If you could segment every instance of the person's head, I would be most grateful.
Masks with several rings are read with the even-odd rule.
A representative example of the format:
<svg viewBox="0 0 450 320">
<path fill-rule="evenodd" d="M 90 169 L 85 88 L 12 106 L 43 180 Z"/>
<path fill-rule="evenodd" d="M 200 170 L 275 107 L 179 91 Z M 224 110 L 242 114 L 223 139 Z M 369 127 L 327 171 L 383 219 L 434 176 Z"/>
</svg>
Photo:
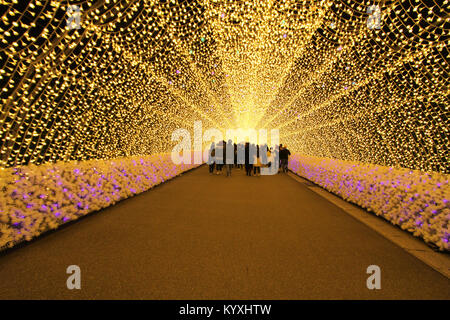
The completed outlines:
<svg viewBox="0 0 450 320">
<path fill-rule="evenodd" d="M 230 138 L 228 141 L 228 144 L 232 144 L 232 140 Z"/>
</svg>

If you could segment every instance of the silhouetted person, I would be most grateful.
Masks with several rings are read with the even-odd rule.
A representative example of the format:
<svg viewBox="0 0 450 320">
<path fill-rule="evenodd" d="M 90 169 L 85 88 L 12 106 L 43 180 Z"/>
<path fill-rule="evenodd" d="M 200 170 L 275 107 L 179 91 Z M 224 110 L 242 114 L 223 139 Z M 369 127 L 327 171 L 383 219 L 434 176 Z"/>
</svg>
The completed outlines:
<svg viewBox="0 0 450 320">
<path fill-rule="evenodd" d="M 240 169 L 242 169 L 244 164 L 245 164 L 245 146 L 242 142 L 238 144 L 237 149 L 237 164 Z"/>
<path fill-rule="evenodd" d="M 281 156 L 281 152 L 283 149 L 283 144 L 280 144 L 278 150 L 279 154 L 278 152 L 279 158 L 278 157 L 279 165 L 279 169 L 282 170 L 282 163 Z"/>
<path fill-rule="evenodd" d="M 280 150 L 280 157 L 281 169 L 284 173 L 288 172 L 288 161 L 289 157 L 291 154 L 289 150 L 288 150 L 286 146 L 285 146 L 281 149 Z"/>
<path fill-rule="evenodd" d="M 272 151 L 273 161 L 278 161 L 278 168 L 280 168 L 279 149 L 280 150 L 278 145 L 275 145 L 275 146 Z M 271 164 L 274 165 L 276 168 L 277 164 L 275 163 Z"/>
<path fill-rule="evenodd" d="M 209 172 L 211 174 L 213 174 L 215 165 L 215 143 L 213 142 L 210 147 L 208 158 Z"/>
<path fill-rule="evenodd" d="M 233 140 L 229 140 L 225 148 L 225 161 L 227 176 L 231 176 L 232 167 L 234 162 L 234 155 L 235 157 L 234 151 L 234 147 L 232 141 Z"/>
<path fill-rule="evenodd" d="M 225 166 L 226 162 L 226 151 L 227 143 L 224 141 L 222 141 L 223 151 L 223 166 Z"/>
<path fill-rule="evenodd" d="M 237 145 L 238 144 L 234 143 L 234 158 L 233 165 L 236 169 L 238 167 L 237 156 Z"/>
<path fill-rule="evenodd" d="M 215 153 L 215 159 L 216 173 L 217 175 L 221 174 L 224 161 L 223 161 L 225 156 L 224 155 L 224 146 L 223 141 L 219 141 L 216 146 Z"/>
<path fill-rule="evenodd" d="M 256 154 L 254 155 L 253 168 L 253 172 L 255 176 L 260 176 L 261 174 L 261 166 L 260 149 L 258 144 L 256 147 Z"/>
<path fill-rule="evenodd" d="M 253 162 L 250 157 L 251 157 L 251 150 L 250 143 L 247 142 L 245 145 L 245 166 L 246 174 L 247 176 L 251 176 L 252 167 L 251 162 Z"/>
<path fill-rule="evenodd" d="M 260 160 L 262 168 L 268 164 L 268 153 L 269 149 L 267 145 L 268 144 L 265 144 L 261 146 L 262 147 L 258 149 L 259 153 Z"/>
</svg>

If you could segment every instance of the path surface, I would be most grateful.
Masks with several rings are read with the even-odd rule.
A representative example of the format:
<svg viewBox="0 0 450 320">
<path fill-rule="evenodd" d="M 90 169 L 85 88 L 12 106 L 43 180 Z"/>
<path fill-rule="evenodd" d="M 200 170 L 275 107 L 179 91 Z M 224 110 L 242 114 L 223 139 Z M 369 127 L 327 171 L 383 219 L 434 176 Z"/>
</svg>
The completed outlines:
<svg viewBox="0 0 450 320">
<path fill-rule="evenodd" d="M 67 227 L 45 236 L 23 247 L 0 255 L 0 299 L 263 299 L 450 299 L 450 280 L 418 260 L 287 175 L 259 177 L 247 177 L 239 170 L 230 178 L 208 175 L 206 167 L 201 167 L 154 189 L 83 219 Z M 81 267 L 82 289 L 69 291 L 66 287 L 66 268 L 70 265 L 77 265 Z M 377 264 L 381 269 L 381 290 L 368 290 L 366 286 L 366 267 Z"/>
</svg>

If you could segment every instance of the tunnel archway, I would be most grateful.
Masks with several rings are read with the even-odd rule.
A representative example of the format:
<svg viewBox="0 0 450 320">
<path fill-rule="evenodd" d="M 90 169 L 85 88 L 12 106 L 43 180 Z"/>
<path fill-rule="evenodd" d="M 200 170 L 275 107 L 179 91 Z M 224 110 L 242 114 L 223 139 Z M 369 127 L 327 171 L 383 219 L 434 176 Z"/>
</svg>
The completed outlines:
<svg viewBox="0 0 450 320">
<path fill-rule="evenodd" d="M 425 0 L 376 1 L 326 0 L 80 0 L 74 1 L 0 0 L 0 247 L 1 253 L 92 213 L 102 211 L 116 212 L 116 216 L 80 233 L 96 239 L 109 239 L 110 247 L 123 245 L 121 239 L 157 243 L 152 249 L 169 266 L 179 257 L 186 258 L 187 270 L 194 268 L 190 256 L 184 256 L 181 247 L 190 245 L 196 255 L 203 244 L 215 254 L 211 233 L 217 230 L 230 262 L 234 257 L 235 239 L 269 244 L 259 250 L 290 261 L 293 275 L 298 276 L 294 250 L 302 249 L 309 269 L 322 268 L 323 279 L 335 280 L 322 265 L 315 265 L 314 259 L 319 256 L 328 262 L 338 259 L 328 245 L 336 242 L 346 257 L 347 271 L 356 270 L 353 255 L 366 262 L 371 253 L 393 267 L 403 286 L 395 295 L 408 294 L 408 281 L 394 265 L 412 266 L 408 273 L 420 276 L 424 284 L 439 284 L 429 292 L 441 298 L 446 284 L 433 270 L 415 260 L 378 234 L 345 216 L 345 206 L 396 226 L 403 236 L 414 236 L 426 250 L 447 254 L 450 250 L 449 79 L 449 1 Z M 215 165 L 218 176 L 224 157 L 211 154 L 210 143 L 226 140 L 228 131 L 245 132 L 241 139 L 261 146 L 262 131 L 270 137 L 269 147 L 260 149 L 271 161 L 261 164 L 257 154 L 253 176 L 263 166 L 275 165 L 260 184 L 239 176 L 216 187 L 205 170 L 188 172 L 206 163 Z M 121 207 L 114 204 L 140 194 L 144 197 L 124 201 L 137 232 L 118 213 Z M 236 143 L 246 166 L 251 162 L 248 150 L 258 148 Z M 187 204 L 219 206 L 218 214 L 209 216 L 204 207 L 195 211 Z M 144 192 L 186 173 L 175 185 L 166 184 L 151 195 Z M 139 226 L 153 227 L 161 222 L 164 227 L 148 237 Z M 145 276 L 160 272 L 164 279 L 166 270 L 158 265 Z M 166 241 L 164 231 L 175 229 L 173 242 Z M 243 195 L 259 205 L 253 212 L 246 199 L 235 199 Z M 76 246 L 72 239 L 65 238 L 58 246 Z M 140 256 L 123 249 L 124 254 L 141 263 Z M 106 225 L 119 235 L 112 239 L 102 226 Z M 284 277 L 287 285 L 279 292 L 296 293 Z M 235 201 L 233 206 L 219 198 L 222 194 Z M 183 161 L 174 161 L 174 154 L 183 151 Z M 440 269 L 427 263 L 448 277 L 448 265 Z M 16 279 L 7 279 L 15 295 Z M 274 279 L 285 271 L 277 264 Z M 419 284 L 412 295 L 424 296 Z M 185 139 L 187 147 L 180 148 L 178 138 Z M 296 235 L 301 229 L 309 244 Z M 227 171 L 239 164 L 232 159 Z M 230 216 L 248 228 L 230 222 Z M 213 259 L 206 261 L 201 262 L 217 267 Z M 38 266 L 46 273 L 49 268 L 43 263 Z M 332 294 L 339 294 L 344 282 Z M 109 257 L 119 257 L 112 249 Z M 395 257 L 386 260 L 386 252 Z M 332 205 L 340 199 L 341 207 Z M 14 260 L 7 269 L 14 270 Z M 181 203 L 187 210 L 181 214 Z"/>
<path fill-rule="evenodd" d="M 170 134 L 177 128 L 192 128 L 194 120 L 202 120 L 205 127 L 229 128 L 279 128 L 283 139 L 292 150 L 307 155 L 448 173 L 448 99 L 445 95 L 449 70 L 447 55 L 448 28 L 445 17 L 449 5 L 428 1 L 383 1 L 380 29 L 370 27 L 368 5 L 363 1 L 176 1 L 21 1 L 1 4 L 3 37 L 1 46 L 2 68 L 1 80 L 2 100 L 0 158 L 3 167 L 61 160 L 108 158 L 168 151 L 171 147 Z M 78 8 L 79 25 L 67 25 L 77 22 L 68 5 Z"/>
</svg>

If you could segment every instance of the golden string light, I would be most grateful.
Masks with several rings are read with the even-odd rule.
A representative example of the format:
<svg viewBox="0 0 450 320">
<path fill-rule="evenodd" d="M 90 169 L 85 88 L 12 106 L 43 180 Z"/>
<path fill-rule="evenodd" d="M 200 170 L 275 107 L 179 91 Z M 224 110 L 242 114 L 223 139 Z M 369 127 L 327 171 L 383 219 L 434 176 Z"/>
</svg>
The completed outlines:
<svg viewBox="0 0 450 320">
<path fill-rule="evenodd" d="M 103 158 L 162 152 L 172 149 L 171 133 L 178 128 L 192 129 L 195 120 L 203 120 L 203 128 L 279 128 L 282 143 L 287 144 L 292 151 L 308 155 L 359 161 L 431 171 L 449 172 L 448 89 L 449 1 L 423 0 L 388 1 L 208 0 L 106 0 L 76 1 L 0 0 L 0 84 L 1 90 L 0 137 L 0 167 L 61 160 Z M 367 24 L 371 14 L 367 8 L 377 4 L 381 12 L 379 30 Z"/>
</svg>

